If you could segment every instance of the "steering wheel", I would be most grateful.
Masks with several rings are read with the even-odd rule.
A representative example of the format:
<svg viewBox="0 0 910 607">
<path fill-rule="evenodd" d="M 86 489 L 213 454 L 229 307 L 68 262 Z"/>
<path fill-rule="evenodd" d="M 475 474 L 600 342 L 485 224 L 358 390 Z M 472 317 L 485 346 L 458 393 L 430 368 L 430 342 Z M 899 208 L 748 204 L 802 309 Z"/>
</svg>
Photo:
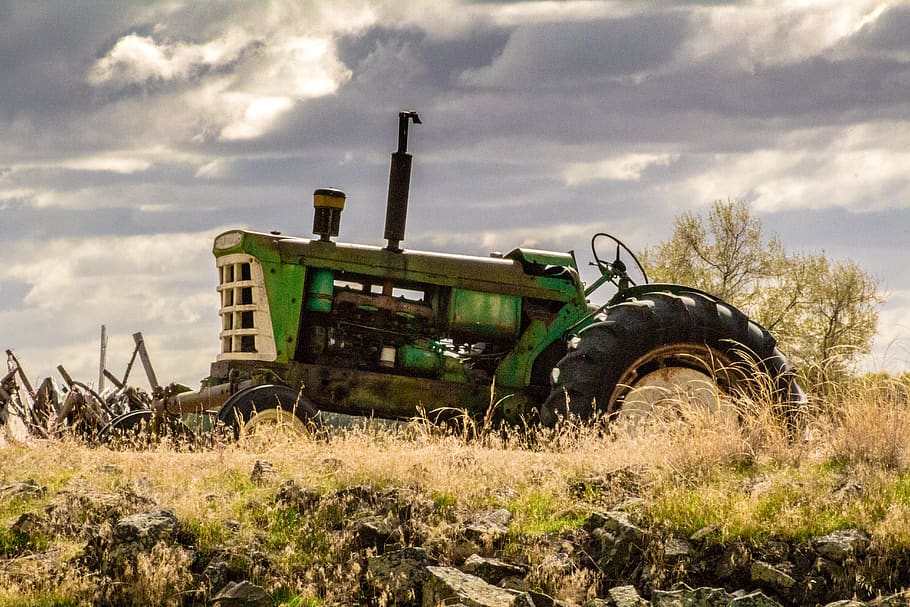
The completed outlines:
<svg viewBox="0 0 910 607">
<path fill-rule="evenodd" d="M 606 233 L 601 232 L 596 234 L 592 237 L 591 244 L 592 254 L 595 261 L 591 264 L 597 266 L 601 273 L 610 276 L 609 280 L 620 289 L 626 288 L 630 285 L 637 286 L 636 282 L 629 277 L 626 264 L 621 258 L 622 251 L 628 254 L 634 262 L 643 279 L 642 285 L 649 282 L 645 269 L 639 260 L 629 247 L 616 237 Z M 598 255 L 596 243 L 601 236 L 614 242 L 616 246 L 614 261 L 605 261 Z"/>
</svg>

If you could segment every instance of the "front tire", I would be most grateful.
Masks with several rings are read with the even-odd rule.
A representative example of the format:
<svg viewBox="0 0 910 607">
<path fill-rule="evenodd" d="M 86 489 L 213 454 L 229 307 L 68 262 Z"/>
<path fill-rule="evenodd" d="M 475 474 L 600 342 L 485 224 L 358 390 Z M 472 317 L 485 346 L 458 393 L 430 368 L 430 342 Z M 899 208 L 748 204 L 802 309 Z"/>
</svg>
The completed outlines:
<svg viewBox="0 0 910 607">
<path fill-rule="evenodd" d="M 792 367 L 777 348 L 775 340 L 768 332 L 732 306 L 700 292 L 684 291 L 678 293 L 662 292 L 648 293 L 608 308 L 603 320 L 582 330 L 554 371 L 553 390 L 541 409 L 541 422 L 550 427 L 560 418 L 570 415 L 589 420 L 598 413 L 640 421 L 652 413 L 660 404 L 687 401 L 718 413 L 731 413 L 728 397 L 743 396 L 784 406 L 789 410 L 805 401 L 805 396 L 795 379 Z"/>
<path fill-rule="evenodd" d="M 236 393 L 227 400 L 217 414 L 218 421 L 232 430 L 235 439 L 250 436 L 267 428 L 276 428 L 289 431 L 294 434 L 303 434 L 306 430 L 307 424 L 313 420 L 317 414 L 316 407 L 302 394 L 286 386 L 266 384 L 249 388 Z"/>
</svg>

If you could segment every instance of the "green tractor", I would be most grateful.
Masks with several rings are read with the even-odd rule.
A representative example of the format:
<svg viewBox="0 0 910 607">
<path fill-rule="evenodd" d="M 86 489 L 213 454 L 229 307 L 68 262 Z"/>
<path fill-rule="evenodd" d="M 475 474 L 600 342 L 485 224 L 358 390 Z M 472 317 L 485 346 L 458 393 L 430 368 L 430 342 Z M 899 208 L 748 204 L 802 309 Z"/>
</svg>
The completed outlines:
<svg viewBox="0 0 910 607">
<path fill-rule="evenodd" d="M 407 151 L 409 125 L 421 123 L 416 112 L 400 112 L 398 149 L 392 154 L 383 247 L 335 242 L 346 197 L 339 189 L 317 189 L 314 195 L 313 239 L 241 230 L 226 231 L 215 238 L 213 250 L 218 270 L 221 326 L 220 351 L 201 390 L 158 389 L 151 412 L 135 412 L 112 425 L 124 429 L 143 419 L 173 419 L 186 414 L 209 413 L 239 435 L 265 423 L 283 422 L 300 428 L 324 412 L 405 420 L 419 415 L 458 411 L 480 418 L 492 412 L 504 422 L 556 424 L 561 417 L 643 416 L 659 403 L 686 398 L 716 409 L 729 397 L 745 395 L 797 406 L 805 400 L 792 369 L 768 332 L 731 305 L 696 289 L 671 284 L 648 284 L 642 265 L 621 241 L 601 232 L 592 239 L 593 263 L 602 275 L 587 287 L 582 283 L 574 254 L 520 248 L 483 257 L 403 250 L 412 157 Z M 605 305 L 589 304 L 590 295 L 608 282 L 617 290 Z M 631 279 L 623 258 L 635 262 L 640 285 Z M 607 243 L 611 253 L 606 260 L 597 251 Z"/>
</svg>

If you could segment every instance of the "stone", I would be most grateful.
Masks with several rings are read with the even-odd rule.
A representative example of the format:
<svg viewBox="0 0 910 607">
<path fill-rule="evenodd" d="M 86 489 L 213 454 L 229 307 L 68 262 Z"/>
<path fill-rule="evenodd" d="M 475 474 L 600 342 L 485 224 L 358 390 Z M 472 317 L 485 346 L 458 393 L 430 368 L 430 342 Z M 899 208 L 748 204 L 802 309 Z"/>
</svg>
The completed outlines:
<svg viewBox="0 0 910 607">
<path fill-rule="evenodd" d="M 717 564 L 715 572 L 720 579 L 727 579 L 735 576 L 744 571 L 747 571 L 752 559 L 750 550 L 742 543 L 736 542 L 727 547 Z"/>
<path fill-rule="evenodd" d="M 671 563 L 676 563 L 692 556 L 692 547 L 686 540 L 674 537 L 668 537 L 664 543 L 664 558 Z"/>
<path fill-rule="evenodd" d="M 224 588 L 228 582 L 229 568 L 225 560 L 218 558 L 211 561 L 205 568 L 203 573 L 203 577 L 209 589 Z"/>
<path fill-rule="evenodd" d="M 131 515 L 119 519 L 114 527 L 113 536 L 115 544 L 138 543 L 146 547 L 150 548 L 160 541 L 170 540 L 176 528 L 177 519 L 172 511 L 164 509 Z"/>
<path fill-rule="evenodd" d="M 463 533 L 468 540 L 477 541 L 496 541 L 507 535 L 509 524 L 513 515 L 506 509 L 499 509 L 479 519 L 464 522 Z"/>
<path fill-rule="evenodd" d="M 855 558 L 864 552 L 870 543 L 870 538 L 864 533 L 855 529 L 847 529 L 835 531 L 824 536 L 813 538 L 812 544 L 816 552 L 820 555 L 836 562 L 842 563 L 851 558 Z"/>
<path fill-rule="evenodd" d="M 40 497 L 45 495 L 47 491 L 46 487 L 39 486 L 34 480 L 28 480 L 21 483 L 17 483 L 0 487 L 0 500 L 4 501 L 17 498 L 24 499 L 28 499 L 34 497 Z"/>
<path fill-rule="evenodd" d="M 780 603 L 768 597 L 761 592 L 757 591 L 734 598 L 729 604 L 729 607 L 783 607 Z"/>
<path fill-rule="evenodd" d="M 551 597 L 541 592 L 530 590 L 528 594 L 534 606 L 535 607 L 555 607 L 556 601 Z"/>
<path fill-rule="evenodd" d="M 622 579 L 625 572 L 637 562 L 639 555 L 643 553 L 648 534 L 641 528 L 633 523 L 628 513 L 617 511 L 592 514 L 584 525 L 591 527 L 591 536 L 600 538 L 599 557 L 597 563 L 600 568 L 610 579 Z"/>
<path fill-rule="evenodd" d="M 511 564 L 495 558 L 485 558 L 475 553 L 467 558 L 461 568 L 465 572 L 478 577 L 491 584 L 499 584 L 504 578 L 512 576 L 522 576 L 527 572 L 527 568 L 519 565 Z"/>
<path fill-rule="evenodd" d="M 274 603 L 272 597 L 264 589 L 246 580 L 238 583 L 234 582 L 229 582 L 213 599 L 214 607 L 272 607 Z"/>
<path fill-rule="evenodd" d="M 754 583 L 764 585 L 778 591 L 785 592 L 790 590 L 796 583 L 795 579 L 780 569 L 764 561 L 756 560 L 751 563 L 750 570 L 750 574 L 751 578 Z"/>
<path fill-rule="evenodd" d="M 698 542 L 716 533 L 720 530 L 720 525 L 713 523 L 701 528 L 693 533 L 690 537 L 690 541 Z"/>
<path fill-rule="evenodd" d="M 899 593 L 880 598 L 870 602 L 868 605 L 876 607 L 905 607 L 910 604 L 910 591 L 904 591 Z"/>
<path fill-rule="evenodd" d="M 645 607 L 649 604 L 641 598 L 634 586 L 630 585 L 626 585 L 608 589 L 608 595 L 612 600 L 616 607 Z"/>
<path fill-rule="evenodd" d="M 460 571 L 454 568 L 429 566 L 426 570 L 430 576 L 423 585 L 422 607 L 436 607 L 440 605 L 450 605 L 458 602 L 469 607 L 535 607 L 528 594 L 504 589 L 489 584 L 480 578 Z"/>
<path fill-rule="evenodd" d="M 405 604 L 409 602 L 419 603 L 421 599 L 422 586 L 429 576 L 426 567 L 430 564 L 430 560 L 425 549 L 418 547 L 410 547 L 367 558 L 367 582 L 373 589 L 376 596 L 384 598 L 391 604 Z"/>
<path fill-rule="evenodd" d="M 277 474 L 272 463 L 265 460 L 256 460 L 253 469 L 251 473 L 250 480 L 257 485 L 268 483 L 277 478 Z"/>
<path fill-rule="evenodd" d="M 280 486 L 276 494 L 276 503 L 281 506 L 292 509 L 301 514 L 308 512 L 318 505 L 320 498 L 320 494 L 314 491 L 301 488 L 297 483 L 292 480 L 288 480 Z"/>
<path fill-rule="evenodd" d="M 736 597 L 721 588 L 702 587 L 697 589 L 685 588 L 671 591 L 657 590 L 652 591 L 652 607 L 727 607 Z"/>
<path fill-rule="evenodd" d="M 355 522 L 354 527 L 354 544 L 356 548 L 363 549 L 372 548 L 382 552 L 385 548 L 387 544 L 391 543 L 397 531 L 396 521 L 390 517 L 376 515 L 363 518 Z"/>
<path fill-rule="evenodd" d="M 29 541 L 39 535 L 42 525 L 42 520 L 36 513 L 27 512 L 20 515 L 10 528 L 10 531 L 19 538 Z"/>
</svg>

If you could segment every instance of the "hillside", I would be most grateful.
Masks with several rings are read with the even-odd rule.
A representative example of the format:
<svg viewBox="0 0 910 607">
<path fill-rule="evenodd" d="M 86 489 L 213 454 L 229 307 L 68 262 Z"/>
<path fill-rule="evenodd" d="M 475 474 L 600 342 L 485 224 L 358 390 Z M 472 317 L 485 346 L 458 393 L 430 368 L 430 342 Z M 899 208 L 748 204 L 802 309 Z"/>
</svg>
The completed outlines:
<svg viewBox="0 0 910 607">
<path fill-rule="evenodd" d="M 240 444 L 162 445 L 140 450 L 89 446 L 74 439 L 51 441 L 1 439 L 0 446 L 0 605 L 336 605 L 417 604 L 540 605 L 825 604 L 844 599 L 871 601 L 901 592 L 910 576 L 910 448 L 906 443 L 910 422 L 904 387 L 882 381 L 849 387 L 812 408 L 796 429 L 758 407 L 743 412 L 740 426 L 694 415 L 680 423 L 678 416 L 641 430 L 565 427 L 553 432 L 501 433 L 480 427 L 468 437 L 449 434 L 419 420 L 394 428 L 368 426 L 292 438 L 278 435 Z"/>
</svg>

